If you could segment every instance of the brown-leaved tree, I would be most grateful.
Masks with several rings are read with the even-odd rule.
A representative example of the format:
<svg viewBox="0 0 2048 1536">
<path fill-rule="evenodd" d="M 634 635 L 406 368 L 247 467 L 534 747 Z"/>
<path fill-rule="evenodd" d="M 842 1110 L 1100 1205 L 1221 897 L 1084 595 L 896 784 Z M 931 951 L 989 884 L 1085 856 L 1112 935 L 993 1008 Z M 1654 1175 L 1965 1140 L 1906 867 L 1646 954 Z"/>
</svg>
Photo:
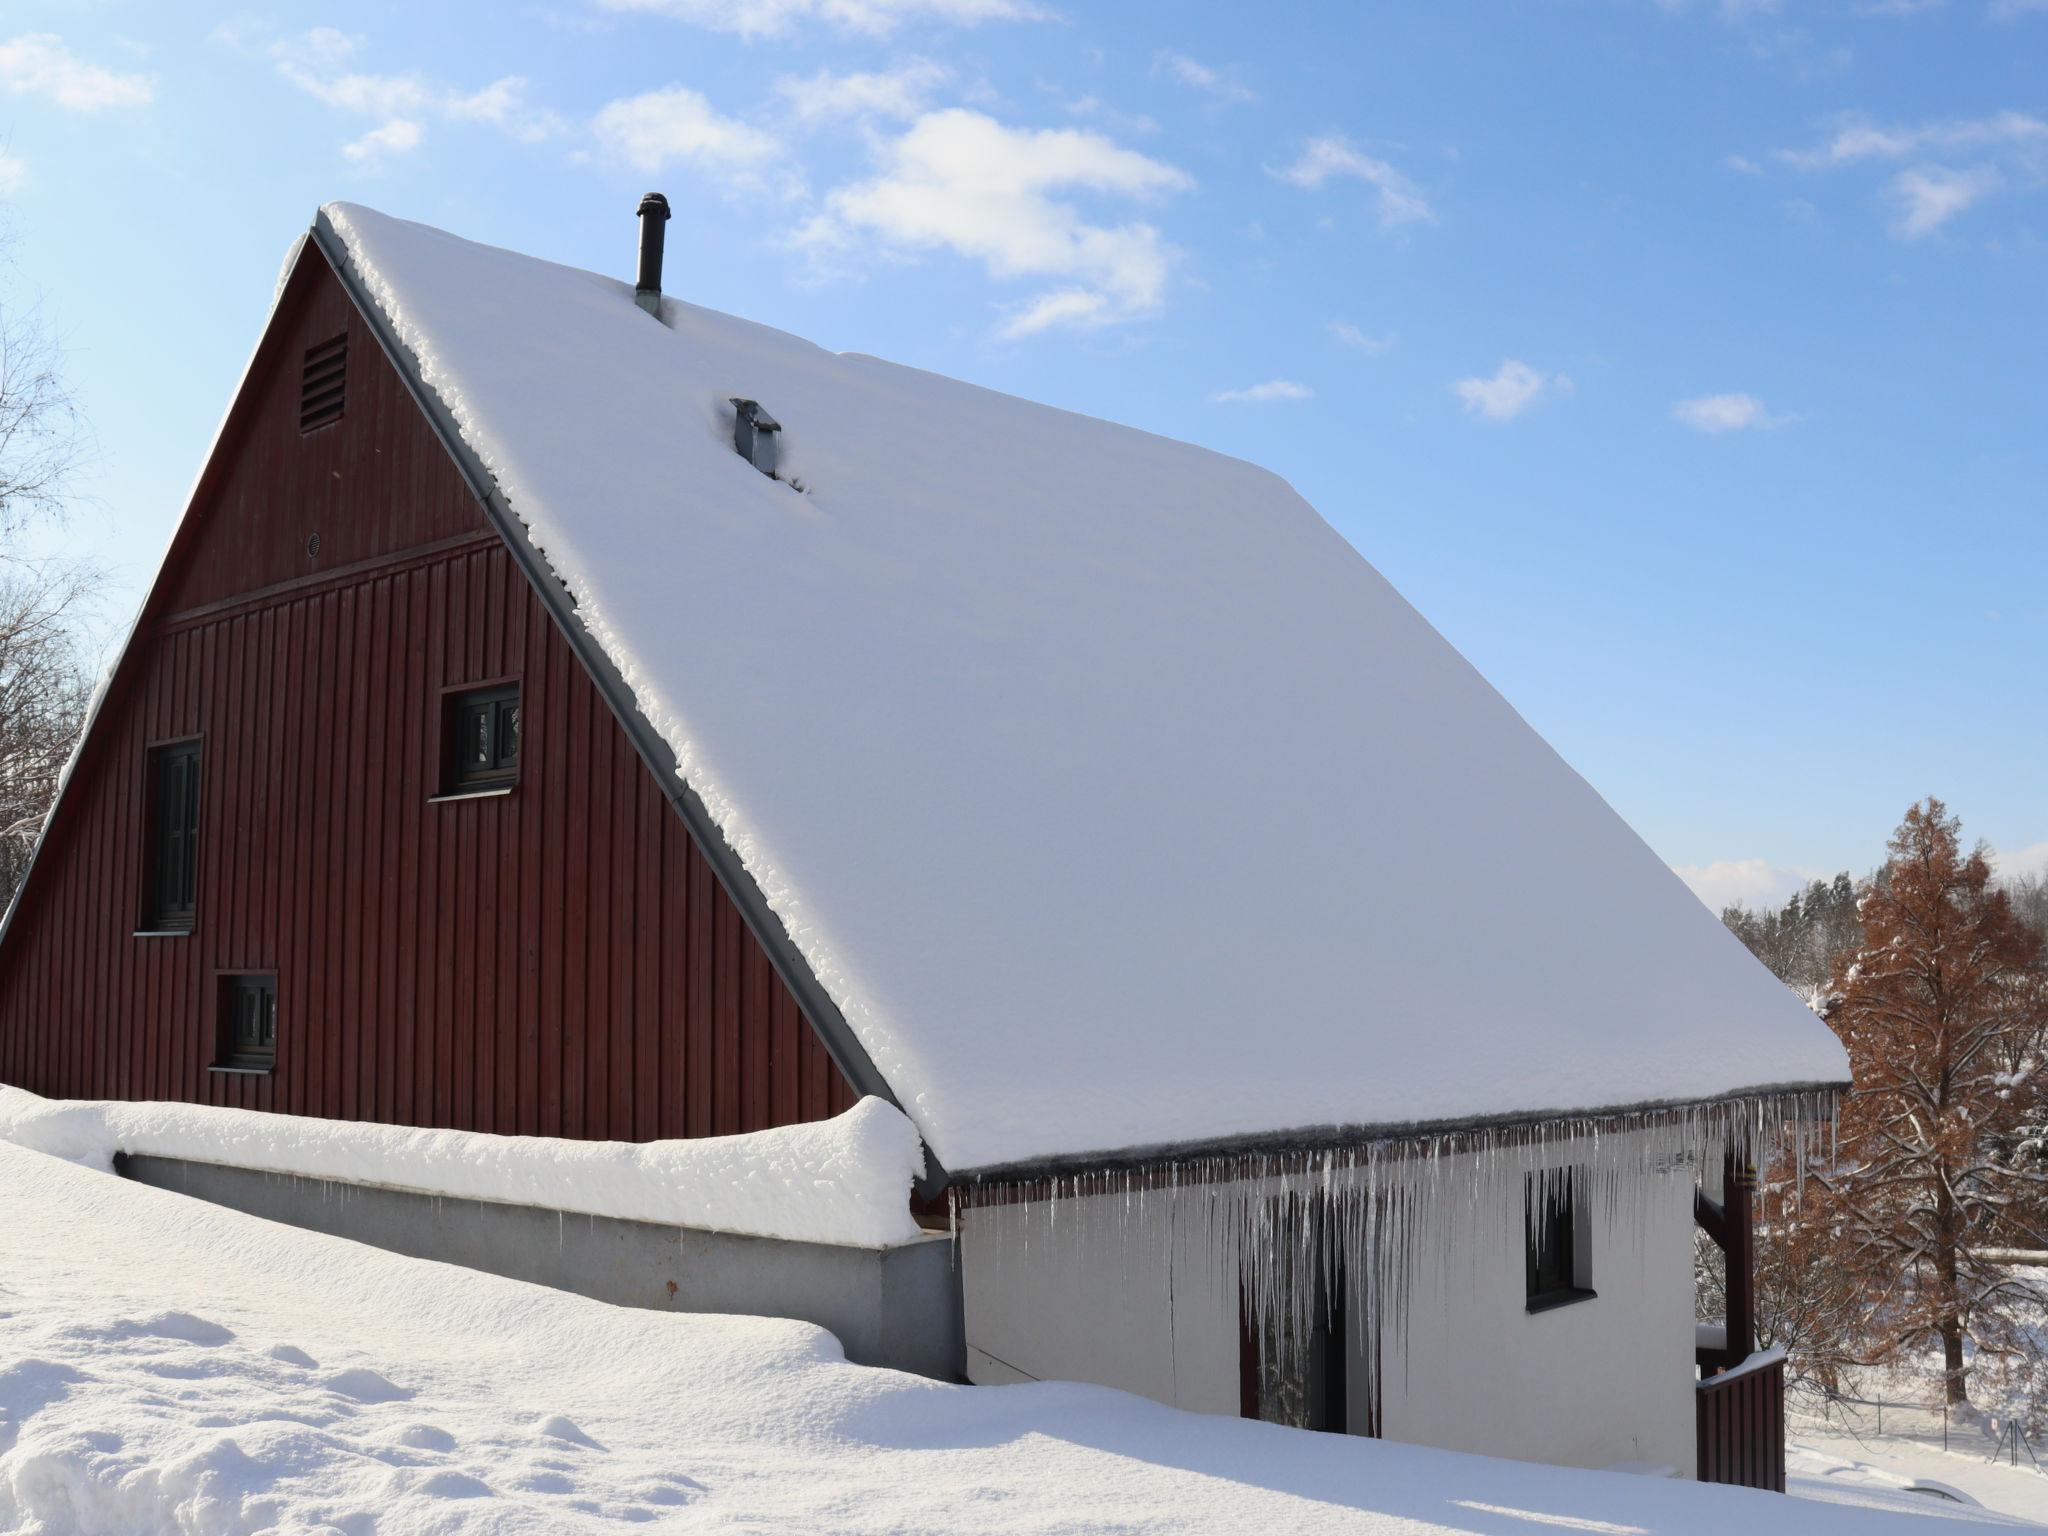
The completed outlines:
<svg viewBox="0 0 2048 1536">
<path fill-rule="evenodd" d="M 2036 1214 L 2046 1172 L 2005 1155 L 2016 1133 L 2041 1118 L 2033 1079 L 2048 1015 L 2040 933 L 2018 917 L 1981 851 L 1962 851 L 1959 822 L 1938 799 L 1912 806 L 1889 842 L 1889 860 L 1861 891 L 1862 945 L 1838 964 L 1827 1016 L 1849 1051 L 1854 1085 L 1841 1109 L 1838 1164 L 1821 1178 L 1818 1215 L 1833 1229 L 1836 1258 L 1855 1279 L 1872 1358 L 1895 1358 L 1938 1344 L 1948 1403 L 1967 1404 L 1972 1376 L 1991 1361 L 2028 1362 L 2039 1347 L 2024 1325 L 2030 1285 L 2005 1259 L 2001 1244 L 2048 1248 Z"/>
</svg>

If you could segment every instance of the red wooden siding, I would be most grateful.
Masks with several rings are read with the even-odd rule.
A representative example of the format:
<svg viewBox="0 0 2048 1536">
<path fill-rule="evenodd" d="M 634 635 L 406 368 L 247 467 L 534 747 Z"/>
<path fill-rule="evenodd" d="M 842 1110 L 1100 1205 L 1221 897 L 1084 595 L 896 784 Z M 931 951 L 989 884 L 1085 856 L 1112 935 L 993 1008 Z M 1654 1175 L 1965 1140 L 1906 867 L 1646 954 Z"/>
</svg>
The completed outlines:
<svg viewBox="0 0 2048 1536">
<path fill-rule="evenodd" d="M 623 1139 L 720 1134 L 830 1116 L 854 1097 L 663 795 L 315 252 L 290 287 L 100 718 L 0 953 L 0 1079 L 51 1095 L 173 1099 L 410 1124 Z M 140 937 L 145 746 L 190 734 L 203 738 L 197 925 L 190 936 Z M 435 803 L 443 687 L 504 677 L 522 682 L 522 779 L 509 796 Z M 215 1074 L 218 973 L 276 971 L 280 1043 L 272 1076 Z M 304 348 L 349 332 L 347 411 L 340 422 L 301 439 L 297 426 L 299 365 Z"/>
</svg>

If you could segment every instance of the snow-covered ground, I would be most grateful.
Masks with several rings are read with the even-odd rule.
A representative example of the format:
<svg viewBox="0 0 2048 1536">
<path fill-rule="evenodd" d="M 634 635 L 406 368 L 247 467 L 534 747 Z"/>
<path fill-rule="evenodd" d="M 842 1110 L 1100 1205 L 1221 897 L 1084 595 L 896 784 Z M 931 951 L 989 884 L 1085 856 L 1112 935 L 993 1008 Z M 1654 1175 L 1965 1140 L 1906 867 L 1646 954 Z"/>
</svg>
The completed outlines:
<svg viewBox="0 0 2048 1536">
<path fill-rule="evenodd" d="M 1990 1461 L 1990 1440 L 1957 1435 L 1944 1452 L 1938 1434 L 1897 1416 L 1882 1433 L 1871 1423 L 1858 1428 L 1812 1416 L 1794 1415 L 1788 1421 L 1788 1486 L 1793 1493 L 1808 1498 L 1848 1504 L 1868 1504 L 1876 1494 L 1879 1507 L 1895 1507 L 1898 1497 L 1925 1498 L 1929 1495 L 1902 1492 L 1917 1483 L 1941 1484 L 2017 1521 L 2048 1526 L 2048 1477 L 2031 1469 L 2023 1451 L 2019 1468 Z"/>
<path fill-rule="evenodd" d="M 1616 1474 L 1560 1470 L 1189 1414 L 1082 1385 L 961 1388 L 847 1364 L 829 1334 L 794 1322 L 633 1311 L 275 1225 L 0 1142 L 0 1530 L 94 1532 L 563 1533 L 650 1522 L 670 1529 L 829 1532 L 1346 1532 L 1531 1536 L 1551 1532 L 1902 1536 L 1976 1513 L 1953 1506 L 1894 1514 Z M 1913 1496 L 1872 1488 L 1867 1502 L 1914 1510 Z"/>
</svg>

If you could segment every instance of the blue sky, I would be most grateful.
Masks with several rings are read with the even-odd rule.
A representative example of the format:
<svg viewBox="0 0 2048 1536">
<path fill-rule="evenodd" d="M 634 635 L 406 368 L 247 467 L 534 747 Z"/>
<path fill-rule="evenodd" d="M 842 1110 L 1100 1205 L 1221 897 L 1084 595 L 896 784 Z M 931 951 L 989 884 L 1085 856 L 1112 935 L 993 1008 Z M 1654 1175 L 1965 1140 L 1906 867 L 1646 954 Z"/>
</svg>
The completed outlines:
<svg viewBox="0 0 2048 1536">
<path fill-rule="evenodd" d="M 26 3 L 0 21 L 0 198 L 12 206 L 14 296 L 40 295 L 101 444 L 93 500 L 62 538 L 111 562 L 129 603 L 140 596 L 259 328 L 283 252 L 321 201 L 342 197 L 575 264 L 630 275 L 638 194 L 669 194 L 669 292 L 807 335 L 1251 457 L 1285 474 L 1709 898 L 1776 896 L 1801 874 L 1868 869 L 1907 802 L 1938 792 L 2017 867 L 2048 865 L 2048 371 L 2048 0 L 1527 0 L 1511 3 L 1088 6 L 1047 0 L 590 0 L 237 9 L 106 0 Z"/>
</svg>

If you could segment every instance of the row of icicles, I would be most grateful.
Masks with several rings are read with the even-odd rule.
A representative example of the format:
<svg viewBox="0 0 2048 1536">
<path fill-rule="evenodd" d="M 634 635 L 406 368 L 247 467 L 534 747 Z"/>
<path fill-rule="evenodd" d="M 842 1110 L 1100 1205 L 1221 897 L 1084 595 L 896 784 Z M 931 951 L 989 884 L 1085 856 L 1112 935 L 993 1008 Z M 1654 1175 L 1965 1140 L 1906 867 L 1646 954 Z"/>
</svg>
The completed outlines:
<svg viewBox="0 0 2048 1536">
<path fill-rule="evenodd" d="M 1532 1204 L 1568 1190 L 1576 1208 L 1608 1223 L 1643 1223 L 1675 1178 L 1689 1191 L 1700 1169 L 1717 1169 L 1729 1154 L 1756 1167 L 1787 1168 L 1802 1183 L 1808 1157 L 1827 1148 L 1837 1100 L 1832 1090 L 1803 1090 L 1628 1112 L 1555 1117 L 1435 1134 L 1394 1135 L 1310 1150 L 1229 1152 L 1018 1182 L 972 1185 L 952 1191 L 955 1232 L 963 1214 L 993 1206 L 1023 1205 L 1021 1230 L 1057 1246 L 1113 1243 L 1132 1262 L 1171 1265 L 1197 1259 L 1238 1283 L 1244 1327 L 1272 1347 L 1306 1349 L 1322 1312 L 1337 1303 L 1347 1338 L 1376 1341 L 1362 1352 L 1374 1402 L 1387 1343 L 1401 1339 L 1422 1237 L 1450 1246 L 1472 1232 L 1522 1232 Z M 1282 1360 L 1283 1376 L 1299 1363 Z"/>
</svg>

